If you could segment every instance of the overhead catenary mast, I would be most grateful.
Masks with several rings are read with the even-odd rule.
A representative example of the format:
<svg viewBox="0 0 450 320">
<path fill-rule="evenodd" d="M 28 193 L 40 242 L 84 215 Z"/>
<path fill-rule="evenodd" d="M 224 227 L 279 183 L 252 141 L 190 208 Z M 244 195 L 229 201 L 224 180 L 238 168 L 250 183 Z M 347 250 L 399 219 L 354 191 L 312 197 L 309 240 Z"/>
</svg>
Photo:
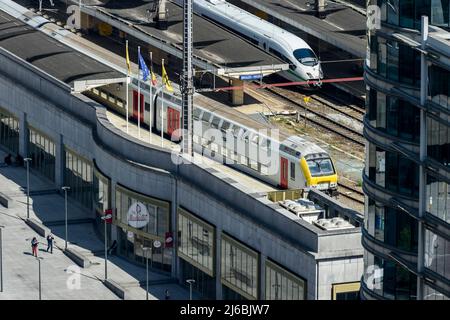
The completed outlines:
<svg viewBox="0 0 450 320">
<path fill-rule="evenodd" d="M 192 54 L 193 52 L 193 36 L 192 17 L 193 15 L 192 0 L 184 0 L 183 9 L 183 22 L 184 26 L 183 39 L 183 69 L 181 81 L 182 105 L 182 117 L 183 131 L 182 140 L 183 138 L 182 149 L 183 154 L 187 154 L 193 157 L 193 141 L 192 137 L 193 133 L 193 120 L 192 116 L 194 87 L 193 82 Z"/>
</svg>

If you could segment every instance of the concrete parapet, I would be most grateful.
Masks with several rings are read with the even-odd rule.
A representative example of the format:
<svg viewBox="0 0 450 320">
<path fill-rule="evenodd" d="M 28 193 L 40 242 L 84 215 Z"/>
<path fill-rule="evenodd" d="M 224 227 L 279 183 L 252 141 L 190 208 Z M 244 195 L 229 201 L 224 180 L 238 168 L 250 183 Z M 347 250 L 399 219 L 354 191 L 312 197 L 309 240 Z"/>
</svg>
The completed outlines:
<svg viewBox="0 0 450 320">
<path fill-rule="evenodd" d="M 123 300 L 125 300 L 126 293 L 126 289 L 124 288 L 118 283 L 113 280 L 109 279 L 105 279 L 103 282 L 103 284 L 120 298 Z"/>
<path fill-rule="evenodd" d="M 47 235 L 51 233 L 51 230 L 45 226 L 40 222 L 33 218 L 29 218 L 25 220 L 26 224 L 29 226 L 40 235 L 40 236 L 45 238 Z"/>
<path fill-rule="evenodd" d="M 71 259 L 73 261 L 79 266 L 83 268 L 86 268 L 90 266 L 91 265 L 91 261 L 85 256 L 79 252 L 71 248 L 68 248 L 63 251 L 65 255 Z"/>
</svg>

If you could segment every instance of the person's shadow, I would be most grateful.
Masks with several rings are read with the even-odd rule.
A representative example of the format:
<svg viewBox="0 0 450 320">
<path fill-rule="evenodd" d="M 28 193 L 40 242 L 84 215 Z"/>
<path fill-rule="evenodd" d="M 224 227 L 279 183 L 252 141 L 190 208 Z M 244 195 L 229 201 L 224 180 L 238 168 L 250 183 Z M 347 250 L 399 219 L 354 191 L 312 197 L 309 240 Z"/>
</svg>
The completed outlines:
<svg viewBox="0 0 450 320">
<path fill-rule="evenodd" d="M 24 250 L 23 254 L 28 255 L 34 256 L 33 255 L 31 252 L 25 251 Z"/>
</svg>

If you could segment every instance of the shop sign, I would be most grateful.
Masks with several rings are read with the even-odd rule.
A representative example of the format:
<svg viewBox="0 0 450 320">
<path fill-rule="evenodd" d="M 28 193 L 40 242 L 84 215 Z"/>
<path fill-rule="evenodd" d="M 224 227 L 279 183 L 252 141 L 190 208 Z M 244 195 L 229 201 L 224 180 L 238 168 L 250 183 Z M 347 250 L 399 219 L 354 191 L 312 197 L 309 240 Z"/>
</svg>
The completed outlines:
<svg viewBox="0 0 450 320">
<path fill-rule="evenodd" d="M 139 202 L 136 202 L 130 206 L 127 215 L 127 219 L 128 225 L 132 226 L 134 228 L 138 229 L 142 228 L 148 224 L 149 222 L 149 215 L 148 211 L 146 207 L 143 203 Z"/>
</svg>

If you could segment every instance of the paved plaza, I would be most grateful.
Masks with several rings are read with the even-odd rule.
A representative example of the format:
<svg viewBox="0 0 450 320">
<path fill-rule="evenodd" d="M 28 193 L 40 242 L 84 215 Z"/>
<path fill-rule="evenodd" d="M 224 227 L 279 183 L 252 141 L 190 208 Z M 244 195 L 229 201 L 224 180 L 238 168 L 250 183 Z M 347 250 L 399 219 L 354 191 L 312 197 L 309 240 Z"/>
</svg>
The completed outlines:
<svg viewBox="0 0 450 320">
<path fill-rule="evenodd" d="M 79 269 L 79 288 L 75 287 L 77 276 L 70 270 L 77 270 L 76 264 L 63 253 L 65 241 L 64 212 L 64 199 L 52 185 L 32 173 L 30 175 L 30 218 L 34 218 L 50 228 L 55 238 L 55 247 L 52 255 L 46 252 L 47 245 L 45 239 L 41 237 L 25 223 L 26 215 L 26 168 L 11 166 L 9 167 L 0 167 L 0 193 L 12 198 L 12 206 L 6 208 L 0 205 L 0 225 L 4 226 L 2 234 L 3 260 L 3 292 L 0 292 L 0 300 L 32 300 L 39 299 L 39 272 L 38 261 L 31 253 L 31 238 L 36 237 L 40 241 L 38 255 L 43 258 L 41 262 L 41 293 L 44 300 L 64 299 L 83 300 L 119 300 L 117 296 L 103 284 L 104 274 L 104 244 L 88 218 L 93 218 L 90 214 L 69 201 L 68 208 L 69 223 L 68 228 L 69 246 L 90 259 L 91 266 Z M 125 299 L 141 300 L 146 298 L 145 287 L 146 274 L 144 268 L 133 264 L 117 256 L 110 256 L 108 262 L 108 278 L 119 284 L 126 290 Z M 149 272 L 149 299 L 164 299 L 166 289 L 170 290 L 170 299 L 189 299 L 189 291 L 176 283 L 169 277 L 157 272 Z M 0 151 L 0 163 L 6 154 Z"/>
</svg>

